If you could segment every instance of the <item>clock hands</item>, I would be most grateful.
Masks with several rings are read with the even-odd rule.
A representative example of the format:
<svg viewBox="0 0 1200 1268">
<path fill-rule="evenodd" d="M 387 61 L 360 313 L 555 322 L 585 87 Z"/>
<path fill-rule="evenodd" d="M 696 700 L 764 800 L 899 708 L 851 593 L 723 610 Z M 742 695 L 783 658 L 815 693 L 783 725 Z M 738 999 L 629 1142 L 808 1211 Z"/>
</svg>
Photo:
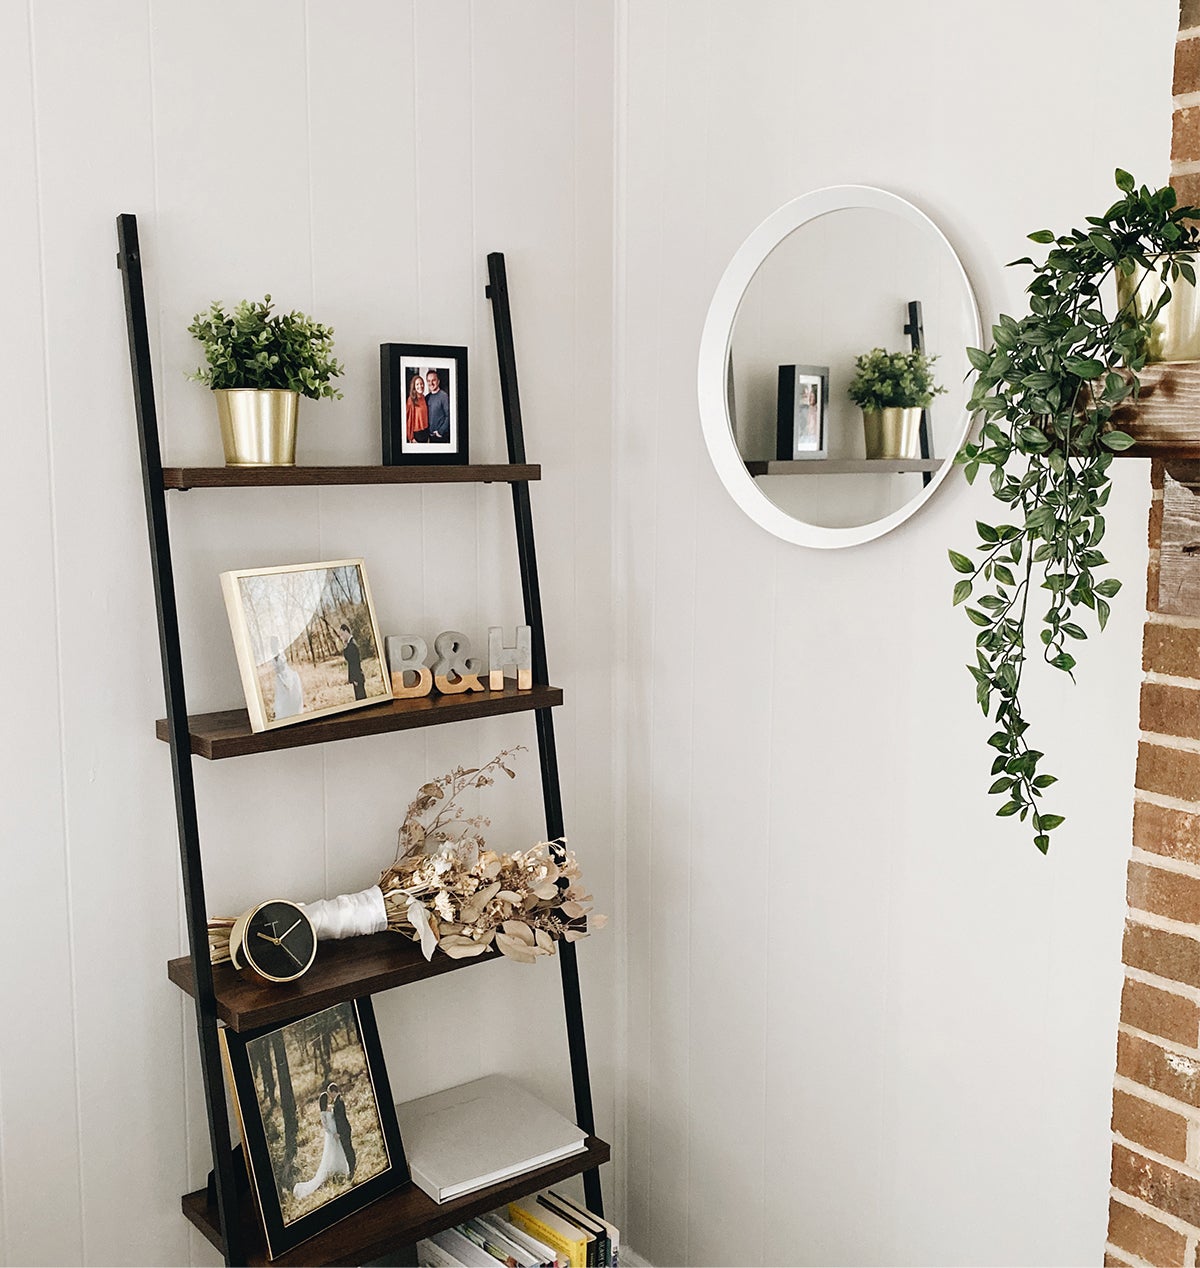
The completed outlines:
<svg viewBox="0 0 1200 1268">
<path fill-rule="evenodd" d="M 261 931 L 256 931 L 257 936 L 277 946 L 281 947 L 298 966 L 304 967 L 304 963 L 291 949 L 283 940 L 303 922 L 299 918 L 282 936 L 274 937 Z M 276 922 L 271 922 L 272 929 L 276 927 Z"/>
</svg>

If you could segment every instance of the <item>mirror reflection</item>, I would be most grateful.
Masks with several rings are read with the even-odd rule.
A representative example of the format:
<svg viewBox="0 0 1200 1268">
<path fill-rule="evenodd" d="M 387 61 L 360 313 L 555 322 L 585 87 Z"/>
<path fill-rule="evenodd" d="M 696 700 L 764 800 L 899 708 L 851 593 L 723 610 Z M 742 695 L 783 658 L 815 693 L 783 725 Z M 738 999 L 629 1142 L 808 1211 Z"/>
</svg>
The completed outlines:
<svg viewBox="0 0 1200 1268">
<path fill-rule="evenodd" d="M 851 528 L 880 522 L 920 498 L 944 464 L 951 462 L 969 427 L 966 347 L 979 341 L 978 310 L 961 265 L 944 237 L 906 203 L 904 215 L 873 207 L 846 205 L 809 219 L 782 239 L 752 276 L 739 306 L 728 346 L 727 409 L 738 454 L 760 491 L 788 516 L 804 523 L 829 528 Z M 889 401 L 928 401 L 927 408 L 885 408 Z M 850 396 L 857 376 L 856 393 L 867 412 Z"/>
</svg>

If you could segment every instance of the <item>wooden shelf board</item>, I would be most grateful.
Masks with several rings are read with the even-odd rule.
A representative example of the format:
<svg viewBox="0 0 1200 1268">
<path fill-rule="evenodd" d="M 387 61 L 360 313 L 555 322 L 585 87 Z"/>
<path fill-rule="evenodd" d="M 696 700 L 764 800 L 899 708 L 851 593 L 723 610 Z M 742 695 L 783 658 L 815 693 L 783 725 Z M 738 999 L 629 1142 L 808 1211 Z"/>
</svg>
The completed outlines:
<svg viewBox="0 0 1200 1268">
<path fill-rule="evenodd" d="M 538 1190 L 610 1161 L 610 1145 L 595 1137 L 588 1137 L 585 1151 L 503 1183 L 453 1201 L 437 1204 L 413 1184 L 380 1199 L 274 1260 L 268 1259 L 260 1221 L 252 1197 L 244 1196 L 240 1205 L 241 1227 L 246 1264 L 288 1267 L 295 1265 L 359 1265 L 384 1256 L 405 1244 L 412 1243 Z M 219 1251 L 223 1249 L 215 1204 L 210 1205 L 206 1189 L 182 1196 L 182 1211 Z"/>
<path fill-rule="evenodd" d="M 494 952 L 459 960 L 437 953 L 427 962 L 417 944 L 392 931 L 320 944 L 311 970 L 294 983 L 270 984 L 239 974 L 228 962 L 214 966 L 214 987 L 219 1018 L 234 1030 L 241 1031 L 267 1025 L 276 1025 L 348 1000 L 420 981 L 476 964 L 493 962 L 500 957 Z M 191 957 L 181 957 L 167 962 L 167 977 L 189 995 L 196 993 Z"/>
<path fill-rule="evenodd" d="M 854 474 L 876 474 L 932 472 L 938 470 L 946 459 L 919 459 L 884 458 L 880 459 L 823 459 L 761 462 L 749 461 L 744 463 L 750 476 Z"/>
<path fill-rule="evenodd" d="M 1139 373 L 1141 392 L 1137 402 L 1125 402 L 1114 411 L 1112 421 L 1115 426 L 1133 436 L 1137 444 L 1117 456 L 1177 458 L 1200 458 L 1200 361 L 1149 364 Z"/>
<path fill-rule="evenodd" d="M 163 468 L 164 489 L 183 490 L 199 488 L 227 488 L 309 486 L 519 482 L 540 480 L 541 469 L 539 464 L 473 464 L 467 465 L 369 466 L 295 466 Z"/>
<path fill-rule="evenodd" d="M 501 691 L 470 692 L 456 695 L 432 694 L 426 697 L 395 700 L 257 733 L 251 731 L 246 710 L 231 710 L 188 717 L 192 754 L 213 760 L 298 747 L 555 706 L 562 704 L 562 689 L 545 684 L 521 692 L 513 685 Z M 160 740 L 169 741 L 166 719 L 156 721 L 156 734 Z"/>
</svg>

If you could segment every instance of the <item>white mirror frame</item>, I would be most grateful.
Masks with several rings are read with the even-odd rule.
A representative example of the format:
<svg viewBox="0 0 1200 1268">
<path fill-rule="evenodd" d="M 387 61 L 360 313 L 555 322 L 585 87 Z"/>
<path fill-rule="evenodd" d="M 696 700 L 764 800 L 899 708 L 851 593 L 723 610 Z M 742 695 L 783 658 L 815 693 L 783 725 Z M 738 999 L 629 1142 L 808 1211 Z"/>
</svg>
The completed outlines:
<svg viewBox="0 0 1200 1268">
<path fill-rule="evenodd" d="M 734 322 L 750 282 L 774 249 L 790 234 L 816 218 L 837 210 L 866 208 L 888 212 L 935 234 L 955 263 L 971 305 L 974 347 L 983 346 L 979 311 L 972 285 L 952 245 L 934 222 L 907 200 L 878 188 L 845 184 L 816 190 L 792 200 L 767 217 L 736 251 L 714 293 L 701 337 L 698 370 L 698 403 L 704 438 L 717 473 L 735 502 L 760 526 L 785 541 L 816 548 L 839 548 L 865 543 L 893 530 L 913 515 L 927 502 L 955 465 L 949 455 L 922 492 L 892 514 L 862 526 L 831 528 L 805 523 L 784 512 L 767 497 L 747 471 L 737 446 L 727 408 L 727 372 Z M 963 423 L 952 450 L 957 453 L 970 428 L 971 418 L 964 413 Z"/>
</svg>

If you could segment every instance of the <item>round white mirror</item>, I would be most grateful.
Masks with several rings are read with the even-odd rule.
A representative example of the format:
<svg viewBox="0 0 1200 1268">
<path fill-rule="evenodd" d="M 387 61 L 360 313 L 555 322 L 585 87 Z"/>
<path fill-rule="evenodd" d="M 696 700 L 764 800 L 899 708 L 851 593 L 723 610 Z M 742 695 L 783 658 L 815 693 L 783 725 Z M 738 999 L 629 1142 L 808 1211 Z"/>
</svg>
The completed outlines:
<svg viewBox="0 0 1200 1268">
<path fill-rule="evenodd" d="M 769 216 L 740 246 L 717 286 L 702 333 L 698 372 L 699 409 L 706 443 L 717 472 L 736 503 L 764 528 L 785 540 L 814 547 L 840 547 L 866 542 L 898 526 L 924 505 L 947 475 L 970 426 L 967 347 L 982 344 L 978 307 L 969 280 L 949 241 L 924 213 L 897 195 L 864 186 L 837 186 L 802 195 Z M 849 396 L 857 358 L 875 349 L 897 354 L 919 349 L 930 358 L 939 392 L 925 409 L 866 413 Z"/>
</svg>

